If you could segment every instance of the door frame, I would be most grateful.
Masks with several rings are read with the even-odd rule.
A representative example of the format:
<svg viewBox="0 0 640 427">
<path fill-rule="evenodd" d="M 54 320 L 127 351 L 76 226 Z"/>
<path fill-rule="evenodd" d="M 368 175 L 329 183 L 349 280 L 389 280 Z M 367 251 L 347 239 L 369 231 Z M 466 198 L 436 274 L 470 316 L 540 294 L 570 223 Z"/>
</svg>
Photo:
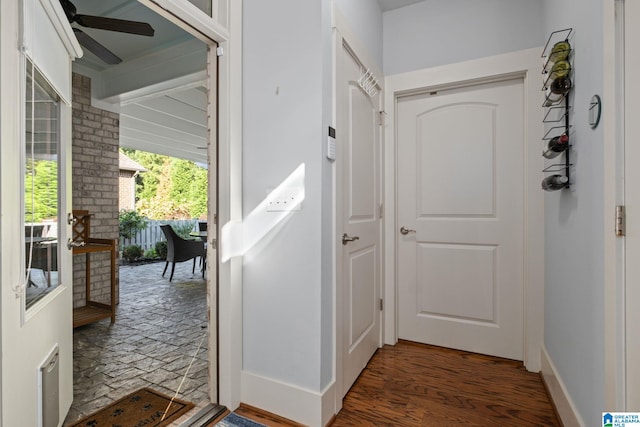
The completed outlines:
<svg viewBox="0 0 640 427">
<path fill-rule="evenodd" d="M 606 103 L 602 111 L 603 137 L 603 204 L 604 280 L 604 345 L 606 349 L 604 353 L 604 408 L 608 411 L 626 411 L 626 399 L 627 377 L 625 356 L 628 340 L 634 338 L 626 333 L 625 324 L 640 321 L 637 310 L 626 311 L 626 294 L 631 286 L 635 286 L 635 293 L 639 284 L 625 281 L 625 238 L 616 237 L 614 230 L 615 220 L 615 206 L 624 204 L 625 125 L 624 90 L 624 10 L 625 0 L 605 0 L 603 4 L 603 98 Z M 628 217 L 628 221 L 638 217 Z"/>
<path fill-rule="evenodd" d="M 217 185 L 213 192 L 209 189 L 209 201 L 215 200 L 218 206 L 216 236 L 220 236 L 219 229 L 230 220 L 241 218 L 241 141 L 239 137 L 241 126 L 241 88 L 241 20 L 242 0 L 212 0 L 212 17 L 208 17 L 187 0 L 137 0 L 149 8 L 190 33 L 208 45 L 207 64 L 215 67 L 217 100 L 212 104 L 210 97 L 208 104 L 208 126 L 210 131 L 208 149 L 208 165 L 215 165 L 217 172 Z M 235 289 L 241 289 L 241 270 L 237 267 L 240 261 L 233 260 L 222 263 L 220 257 L 220 246 L 225 243 L 218 241 L 216 254 L 217 268 L 211 268 L 208 275 L 216 277 L 211 281 L 214 286 L 208 286 L 209 310 L 209 392 L 211 400 L 234 409 L 240 403 L 240 375 L 242 355 L 241 328 L 241 295 Z M 213 215 L 209 209 L 208 222 L 214 223 Z M 210 74 L 207 80 L 212 81 Z"/>
<path fill-rule="evenodd" d="M 524 230 L 524 364 L 528 371 L 538 372 L 541 368 L 541 351 L 543 343 L 544 303 L 544 199 L 540 185 L 544 163 L 541 154 L 541 138 L 543 134 L 540 68 L 542 47 L 525 50 L 421 70 L 386 76 L 385 110 L 387 114 L 385 135 L 384 170 L 384 233 L 383 237 L 385 258 L 383 272 L 385 309 L 384 316 L 384 343 L 394 345 L 398 339 L 397 257 L 396 246 L 397 229 L 396 212 L 397 207 L 396 190 L 397 175 L 396 170 L 396 107 L 398 98 L 409 94 L 441 90 L 445 88 L 498 80 L 508 77 L 522 77 L 524 84 L 524 126 L 525 130 L 524 139 Z"/>
<path fill-rule="evenodd" d="M 334 275 L 335 279 L 334 291 L 335 335 L 335 380 L 334 384 L 335 400 L 335 414 L 342 408 L 342 386 L 344 379 L 343 360 L 342 362 L 344 333 L 343 326 L 343 301 L 341 294 L 343 284 L 341 280 L 343 264 L 340 249 L 342 245 L 339 235 L 342 229 L 341 220 L 343 212 L 337 211 L 341 204 L 338 199 L 342 197 L 341 184 L 342 171 L 337 169 L 340 164 L 338 159 L 335 164 L 334 171 L 334 207 L 333 228 L 334 232 L 333 247 L 335 263 Z M 334 91 L 333 95 L 334 127 L 338 120 L 337 114 L 339 98 L 337 92 L 337 78 L 338 56 L 343 48 L 343 44 L 348 46 L 356 59 L 364 68 L 368 68 L 378 80 L 377 84 L 380 89 L 380 109 L 384 107 L 385 97 L 385 90 L 383 74 L 370 57 L 367 50 L 350 28 L 341 12 L 334 8 L 333 43 L 333 68 Z M 380 221 L 379 247 L 380 251 L 380 261 L 384 260 L 384 243 L 382 221 Z M 385 133 L 380 131 L 380 165 L 384 160 L 384 143 Z M 380 330 L 379 347 L 383 345 L 383 311 L 379 311 Z M 383 170 L 380 170 L 380 192 L 379 196 L 381 203 L 384 196 L 383 189 L 384 183 Z M 380 267 L 380 286 L 382 287 L 384 272 L 384 261 Z M 378 292 L 382 298 L 382 288 Z M 342 131 L 337 128 L 336 133 Z"/>
</svg>

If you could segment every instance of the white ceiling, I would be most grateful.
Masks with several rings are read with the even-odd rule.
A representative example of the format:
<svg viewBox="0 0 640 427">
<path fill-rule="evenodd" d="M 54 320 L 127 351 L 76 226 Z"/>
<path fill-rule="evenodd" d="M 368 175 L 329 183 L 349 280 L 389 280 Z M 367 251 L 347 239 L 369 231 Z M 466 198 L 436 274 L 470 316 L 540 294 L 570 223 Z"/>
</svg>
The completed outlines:
<svg viewBox="0 0 640 427">
<path fill-rule="evenodd" d="M 410 5 L 421 2 L 427 0 L 377 0 L 383 12 L 391 10 L 396 9 Z"/>
<path fill-rule="evenodd" d="M 155 30 L 154 37 L 148 37 L 88 28 L 73 24 L 122 58 L 123 62 L 116 65 L 107 65 L 85 48 L 83 57 L 74 63 L 74 71 L 87 75 L 92 78 L 92 96 L 95 107 L 120 112 L 120 143 L 122 147 L 142 150 L 177 157 L 206 164 L 207 121 L 206 45 L 183 30 L 150 10 L 136 0 L 72 0 L 79 14 L 93 15 L 137 21 L 148 22 Z"/>
</svg>

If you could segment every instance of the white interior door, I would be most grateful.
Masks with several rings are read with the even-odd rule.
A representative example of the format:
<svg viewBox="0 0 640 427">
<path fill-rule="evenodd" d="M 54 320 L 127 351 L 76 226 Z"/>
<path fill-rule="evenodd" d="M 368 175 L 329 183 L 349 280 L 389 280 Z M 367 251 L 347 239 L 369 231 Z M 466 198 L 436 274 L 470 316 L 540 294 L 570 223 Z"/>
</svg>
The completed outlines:
<svg viewBox="0 0 640 427">
<path fill-rule="evenodd" d="M 341 398 L 345 395 L 380 344 L 380 226 L 380 128 L 378 120 L 380 105 L 380 91 L 372 97 L 359 86 L 358 80 L 366 70 L 345 43 L 339 43 L 337 55 L 337 121 L 336 136 L 338 147 L 336 164 L 337 176 L 337 279 L 338 305 L 342 312 L 340 328 L 342 336 L 339 355 L 342 369 Z"/>
<path fill-rule="evenodd" d="M 625 139 L 624 194 L 627 213 L 627 227 L 625 241 L 625 285 L 626 323 L 625 327 L 626 343 L 626 411 L 640 411 L 640 333 L 640 311 L 637 306 L 640 301 L 640 245 L 640 171 L 638 167 L 640 160 L 640 124 L 638 120 L 640 113 L 640 106 L 637 101 L 640 96 L 640 82 L 637 77 L 640 72 L 640 25 L 640 4 L 635 1 L 625 1 L 624 12 L 625 18 L 625 53 L 625 97 Z"/>
<path fill-rule="evenodd" d="M 523 360 L 523 259 L 524 119 L 523 78 L 478 84 L 399 98 L 397 104 L 397 258 L 399 338 L 514 359 Z"/>
</svg>

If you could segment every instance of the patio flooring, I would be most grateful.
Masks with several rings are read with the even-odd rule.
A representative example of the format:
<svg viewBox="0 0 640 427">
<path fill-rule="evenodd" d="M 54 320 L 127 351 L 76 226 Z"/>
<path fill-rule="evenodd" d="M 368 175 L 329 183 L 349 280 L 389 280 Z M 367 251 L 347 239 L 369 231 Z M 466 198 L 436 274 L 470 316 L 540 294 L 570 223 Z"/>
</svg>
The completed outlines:
<svg viewBox="0 0 640 427">
<path fill-rule="evenodd" d="M 116 323 L 112 325 L 108 319 L 74 329 L 74 402 L 64 423 L 65 427 L 140 387 L 149 387 L 173 397 L 200 343 L 207 331 L 206 294 L 206 283 L 197 266 L 195 274 L 191 274 L 192 262 L 177 263 L 173 281 L 169 282 L 169 269 L 165 277 L 161 277 L 164 266 L 163 262 L 134 266 L 120 266 L 120 303 L 117 308 Z M 200 407 L 208 402 L 207 341 L 205 337 L 177 398 L 190 401 Z"/>
</svg>

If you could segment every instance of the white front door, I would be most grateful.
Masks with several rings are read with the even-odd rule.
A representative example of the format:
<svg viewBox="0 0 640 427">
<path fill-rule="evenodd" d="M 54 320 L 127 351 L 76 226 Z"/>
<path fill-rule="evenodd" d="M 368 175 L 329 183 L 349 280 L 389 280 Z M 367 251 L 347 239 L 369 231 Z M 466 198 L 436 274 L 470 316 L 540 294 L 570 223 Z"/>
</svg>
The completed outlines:
<svg viewBox="0 0 640 427">
<path fill-rule="evenodd" d="M 337 278 L 338 308 L 341 312 L 341 350 L 339 354 L 342 364 L 341 398 L 346 394 L 380 344 L 380 231 L 380 128 L 378 121 L 380 106 L 380 91 L 372 96 L 359 86 L 358 80 L 366 71 L 356 57 L 344 42 L 339 42 L 337 48 L 337 73 L 336 77 L 337 117 L 336 137 L 338 146 L 336 163 L 337 201 Z"/>
<path fill-rule="evenodd" d="M 640 242 L 640 170 L 637 166 L 640 161 L 640 124 L 638 120 L 640 116 L 640 106 L 637 101 L 640 96 L 640 82 L 636 77 L 640 71 L 640 27 L 636 24 L 640 22 L 640 4 L 635 1 L 624 1 L 625 26 L 625 50 L 624 54 L 625 72 L 625 137 L 624 194 L 627 213 L 627 227 L 625 240 L 624 263 L 626 269 L 625 276 L 626 332 L 626 411 L 640 411 L 640 347 L 640 311 L 637 306 L 640 301 Z"/>
<path fill-rule="evenodd" d="M 0 152 L 0 205 L 2 212 L 0 250 L 1 347 L 2 351 L 1 367 L 2 399 L 0 426 L 56 427 L 62 424 L 73 399 L 72 338 L 72 255 L 66 244 L 72 230 L 66 216 L 71 210 L 71 58 L 82 53 L 58 1 L 25 0 L 21 2 L 2 2 L 1 26 L 3 39 L 0 48 L 0 110 L 2 118 Z M 22 39 L 17 37 L 22 29 Z"/>
<path fill-rule="evenodd" d="M 476 84 L 402 97 L 397 100 L 397 260 L 399 337 L 408 340 L 521 360 L 523 356 L 523 275 L 524 249 L 523 245 L 524 133 L 524 85 L 522 77 L 502 81 Z"/>
</svg>

